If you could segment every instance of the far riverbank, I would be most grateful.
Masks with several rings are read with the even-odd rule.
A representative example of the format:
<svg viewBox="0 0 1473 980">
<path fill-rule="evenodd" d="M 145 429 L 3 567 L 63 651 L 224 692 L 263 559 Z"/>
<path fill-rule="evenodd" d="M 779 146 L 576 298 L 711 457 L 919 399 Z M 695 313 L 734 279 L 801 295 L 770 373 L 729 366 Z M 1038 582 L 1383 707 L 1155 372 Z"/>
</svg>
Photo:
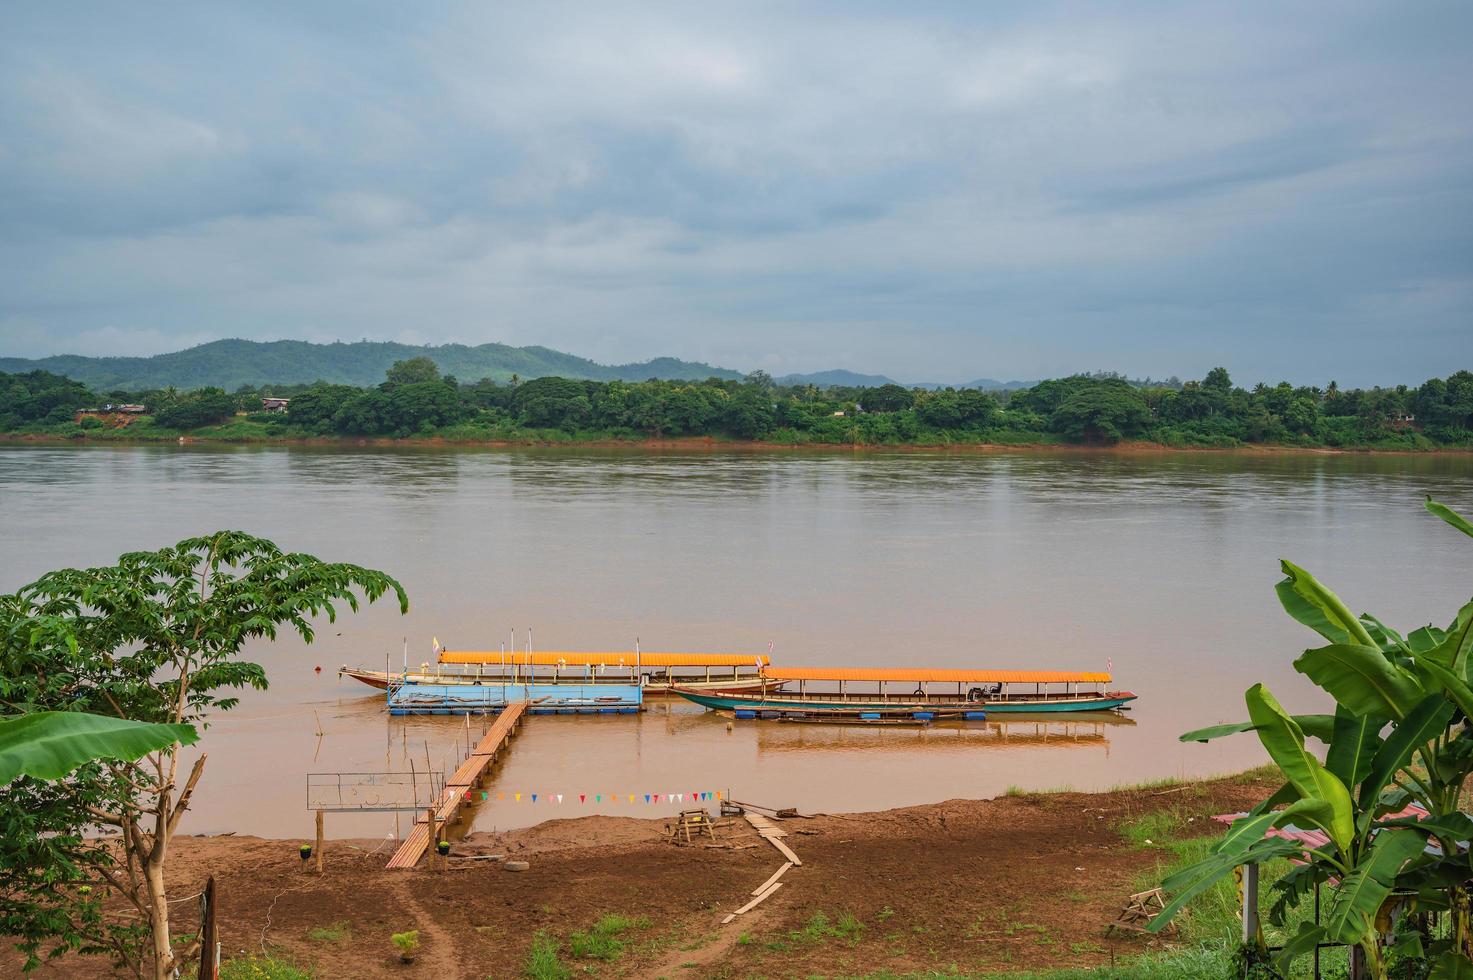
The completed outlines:
<svg viewBox="0 0 1473 980">
<path fill-rule="evenodd" d="M 1274 443 L 1215 446 L 1178 446 L 1144 440 L 1124 440 L 1112 443 L 1080 443 L 1048 440 L 1010 441 L 879 443 L 786 442 L 766 440 L 741 440 L 702 436 L 659 438 L 550 438 L 544 435 L 506 438 L 481 438 L 436 434 L 404 437 L 282 436 L 235 432 L 221 426 L 222 431 L 128 433 L 126 429 L 68 434 L 42 433 L 0 433 L 0 444 L 142 445 L 299 446 L 306 447 L 371 448 L 415 447 L 617 449 L 652 451 L 735 453 L 762 452 L 883 453 L 961 453 L 1102 452 L 1128 455 L 1177 454 L 1345 456 L 1350 455 L 1406 456 L 1473 455 L 1473 446 L 1442 446 L 1423 448 L 1391 447 L 1369 445 L 1336 447 Z"/>
</svg>

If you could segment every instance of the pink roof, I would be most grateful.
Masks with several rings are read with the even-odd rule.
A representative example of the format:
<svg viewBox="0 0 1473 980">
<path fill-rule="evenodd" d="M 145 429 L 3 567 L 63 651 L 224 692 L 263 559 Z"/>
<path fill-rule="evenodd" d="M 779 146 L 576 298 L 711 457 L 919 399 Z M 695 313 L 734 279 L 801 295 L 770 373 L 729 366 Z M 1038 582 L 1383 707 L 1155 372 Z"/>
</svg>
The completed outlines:
<svg viewBox="0 0 1473 980">
<path fill-rule="evenodd" d="M 1291 825 L 1283 828 L 1272 828 L 1265 833 L 1265 837 L 1277 837 L 1299 842 L 1307 849 L 1314 849 L 1329 843 L 1329 836 L 1322 831 L 1315 829 L 1300 829 Z M 1420 819 L 1427 816 L 1429 812 L 1414 802 L 1397 813 L 1385 815 L 1384 820 L 1412 817 Z M 1248 814 L 1244 813 L 1213 815 L 1212 820 L 1225 824 L 1230 824 Z"/>
</svg>

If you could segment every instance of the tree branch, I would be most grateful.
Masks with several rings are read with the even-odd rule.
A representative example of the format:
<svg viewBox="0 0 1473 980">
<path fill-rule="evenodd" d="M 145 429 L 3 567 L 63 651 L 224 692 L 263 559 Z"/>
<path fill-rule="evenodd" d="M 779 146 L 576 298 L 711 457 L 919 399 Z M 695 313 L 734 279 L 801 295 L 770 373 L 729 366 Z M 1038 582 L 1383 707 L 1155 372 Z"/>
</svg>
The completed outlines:
<svg viewBox="0 0 1473 980">
<path fill-rule="evenodd" d="M 167 822 L 166 832 L 171 838 L 179 822 L 189 805 L 194 789 L 201 776 L 208 754 L 201 754 L 194 764 L 190 774 Z"/>
</svg>

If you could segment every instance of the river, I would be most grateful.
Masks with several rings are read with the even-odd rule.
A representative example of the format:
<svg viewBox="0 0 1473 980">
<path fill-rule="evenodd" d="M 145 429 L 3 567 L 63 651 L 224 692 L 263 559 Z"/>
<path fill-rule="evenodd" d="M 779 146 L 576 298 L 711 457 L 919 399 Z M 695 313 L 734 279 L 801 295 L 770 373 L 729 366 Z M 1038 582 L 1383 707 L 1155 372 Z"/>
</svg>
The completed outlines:
<svg viewBox="0 0 1473 980">
<path fill-rule="evenodd" d="M 111 563 L 118 555 L 228 526 L 269 537 L 283 547 L 384 569 L 404 582 L 413 608 L 404 618 L 384 602 L 325 626 L 311 647 L 293 637 L 249 647 L 273 682 L 215 721 L 202 741 L 210 762 L 184 831 L 307 836 L 306 773 L 451 768 L 466 734 L 462 718 L 388 718 L 380 693 L 334 675 L 339 664 L 360 664 L 428 660 L 432 636 L 451 647 L 496 649 L 512 630 L 539 649 L 650 650 L 767 652 L 781 665 L 919 665 L 1114 670 L 1118 685 L 1140 695 L 1130 713 L 1086 720 L 1001 720 L 926 729 L 858 729 L 727 721 L 684 704 L 657 703 L 641 717 L 533 717 L 476 812 L 475 829 L 505 828 L 596 812 L 654 817 L 681 808 L 664 796 L 705 791 L 813 811 L 858 811 L 1067 785 L 1080 789 L 1241 769 L 1265 758 L 1251 734 L 1204 745 L 1178 743 L 1181 730 L 1244 717 L 1242 690 L 1261 679 L 1293 710 L 1323 710 L 1325 700 L 1290 664 L 1316 637 L 1284 616 L 1273 593 L 1281 556 L 1309 568 L 1351 604 L 1403 628 L 1446 623 L 1470 593 L 1473 544 L 1421 509 L 1426 493 L 1473 513 L 1473 456 L 1059 452 L 940 453 L 736 452 L 529 449 L 2 445 L 0 451 L 0 591 L 9 591 L 53 568 Z M 395 816 L 333 814 L 330 835 L 376 837 L 395 833 Z"/>
</svg>

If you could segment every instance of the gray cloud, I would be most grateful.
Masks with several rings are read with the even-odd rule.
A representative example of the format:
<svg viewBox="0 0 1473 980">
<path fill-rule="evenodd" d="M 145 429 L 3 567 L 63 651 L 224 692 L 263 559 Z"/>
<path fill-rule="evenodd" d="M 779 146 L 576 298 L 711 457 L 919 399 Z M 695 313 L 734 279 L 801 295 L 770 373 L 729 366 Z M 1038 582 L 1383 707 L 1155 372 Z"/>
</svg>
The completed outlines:
<svg viewBox="0 0 1473 980">
<path fill-rule="evenodd" d="M 0 36 L 0 346 L 5 353 L 154 352 L 221 336 L 539 343 L 617 362 L 664 354 L 783 372 L 840 366 L 920 380 L 1042 375 L 1099 367 L 1162 375 L 1226 364 L 1239 379 L 1409 383 L 1469 362 L 1473 346 L 1473 59 L 1464 46 L 1473 15 L 1464 4 L 1238 4 L 1204 12 L 1173 5 L 861 5 L 623 6 L 191 5 L 160 8 L 24 7 L 7 12 Z"/>
</svg>

